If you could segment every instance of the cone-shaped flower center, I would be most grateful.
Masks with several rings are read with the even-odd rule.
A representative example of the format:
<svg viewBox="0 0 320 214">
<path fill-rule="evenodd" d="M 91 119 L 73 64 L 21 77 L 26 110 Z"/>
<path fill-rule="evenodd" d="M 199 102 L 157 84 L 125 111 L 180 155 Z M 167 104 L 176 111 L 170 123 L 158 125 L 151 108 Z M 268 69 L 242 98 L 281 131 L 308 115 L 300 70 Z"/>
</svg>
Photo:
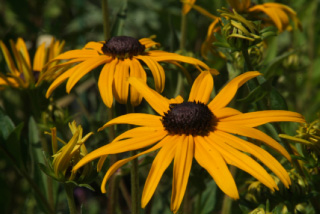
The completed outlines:
<svg viewBox="0 0 320 214">
<path fill-rule="evenodd" d="M 132 37 L 124 36 L 115 36 L 117 37 L 113 37 L 110 39 L 103 45 L 102 50 L 105 55 L 111 55 L 118 58 L 122 59 L 126 58 L 141 54 L 145 51 L 145 46 L 141 44 L 138 40 Z"/>
<path fill-rule="evenodd" d="M 199 135 L 203 136 L 208 134 L 211 131 L 213 131 L 216 120 L 214 115 L 205 104 L 198 102 L 184 102 L 179 104 L 171 104 L 169 110 L 162 118 L 162 123 L 166 130 L 171 134 L 178 134 L 195 135 L 193 136 Z"/>
</svg>

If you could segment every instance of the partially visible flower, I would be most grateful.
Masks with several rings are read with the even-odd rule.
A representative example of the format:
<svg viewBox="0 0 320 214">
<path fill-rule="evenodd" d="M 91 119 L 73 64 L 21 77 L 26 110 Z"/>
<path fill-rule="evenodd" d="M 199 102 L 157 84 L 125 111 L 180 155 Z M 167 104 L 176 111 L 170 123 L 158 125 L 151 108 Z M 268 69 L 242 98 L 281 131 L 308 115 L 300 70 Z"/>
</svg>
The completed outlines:
<svg viewBox="0 0 320 214">
<path fill-rule="evenodd" d="M 88 152 L 84 144 L 87 140 L 93 133 L 92 131 L 83 137 L 83 130 L 81 126 L 77 126 L 75 121 L 71 122 L 73 123 L 69 123 L 69 127 L 73 135 L 69 142 L 67 143 L 57 137 L 56 131 L 55 127 L 51 129 L 51 133 L 45 133 L 51 135 L 52 139 L 52 144 L 53 158 L 52 165 L 55 176 L 56 179 L 60 181 L 65 181 L 74 180 L 78 181 L 79 178 L 84 179 L 88 174 L 91 170 L 91 165 L 86 165 L 81 171 L 77 172 L 71 170 L 82 158 L 86 156 Z M 64 144 L 62 148 L 58 150 L 58 141 Z"/>
<path fill-rule="evenodd" d="M 4 57 L 8 67 L 9 73 L 5 74 L 0 72 L 0 86 L 7 86 L 19 88 L 28 88 L 40 83 L 39 80 L 39 76 L 41 76 L 44 71 L 44 68 L 51 68 L 49 67 L 45 67 L 45 64 L 58 55 L 59 55 L 64 45 L 64 42 L 57 41 L 53 39 L 51 43 L 48 48 L 44 42 L 37 49 L 32 63 L 25 43 L 22 38 L 18 38 L 16 43 L 10 39 L 11 50 L 14 56 L 11 56 L 9 50 L 4 43 L 0 40 L 0 46 Z"/>
<path fill-rule="evenodd" d="M 221 18 L 216 18 L 210 25 L 208 29 L 206 38 L 204 42 L 202 43 L 201 48 L 201 54 L 206 60 L 207 58 L 208 52 L 210 52 L 213 54 L 217 54 L 221 56 L 221 57 L 225 57 L 224 56 L 221 52 L 218 52 L 213 44 L 216 40 L 216 38 L 214 34 L 220 31 L 221 30 L 221 26 L 219 24 L 221 20 L 219 19 Z"/>
<path fill-rule="evenodd" d="M 197 0 L 187 0 L 183 1 L 182 13 L 185 15 L 186 14 L 189 12 L 196 1 Z"/>
<path fill-rule="evenodd" d="M 99 90 L 103 101 L 107 107 L 111 107 L 113 103 L 113 96 L 120 104 L 126 104 L 129 96 L 129 87 L 130 89 L 130 101 L 133 106 L 139 105 L 142 99 L 137 90 L 129 86 L 127 79 L 130 77 L 139 77 L 146 83 L 146 73 L 142 65 L 145 64 L 150 69 L 155 81 L 155 87 L 158 92 L 162 92 L 165 84 L 165 73 L 163 68 L 158 62 L 165 62 L 175 64 L 182 62 L 192 64 L 199 70 L 210 70 L 215 74 L 219 73 L 215 69 L 211 69 L 204 63 L 197 59 L 159 50 L 150 50 L 150 48 L 159 44 L 148 38 L 138 40 L 134 38 L 125 36 L 116 36 L 105 42 L 88 42 L 82 50 L 72 50 L 62 54 L 55 58 L 54 61 L 66 59 L 70 61 L 57 65 L 46 73 L 47 76 L 56 76 L 55 80 L 48 89 L 46 96 L 49 97 L 54 90 L 63 82 L 68 79 L 66 87 L 68 94 L 76 83 L 86 74 L 98 66 L 103 65 L 99 78 L 98 83 Z"/>
<path fill-rule="evenodd" d="M 102 192 L 106 192 L 105 186 L 107 181 L 116 170 L 133 159 L 156 150 L 160 149 L 153 162 L 143 190 L 141 203 L 144 208 L 151 198 L 164 172 L 173 160 L 173 177 L 171 203 L 171 210 L 176 214 L 182 201 L 186 188 L 193 158 L 204 168 L 208 171 L 222 191 L 232 198 L 238 199 L 239 195 L 235 182 L 226 164 L 233 165 L 249 173 L 273 191 L 278 189 L 274 180 L 266 170 L 255 160 L 247 154 L 250 154 L 259 160 L 278 176 L 285 186 L 289 187 L 291 182 L 287 172 L 276 159 L 260 147 L 234 135 L 239 135 L 259 140 L 272 148 L 291 161 L 290 155 L 280 144 L 266 134 L 255 128 L 260 125 L 271 122 L 291 121 L 301 123 L 305 121 L 300 114 L 288 111 L 274 110 L 243 113 L 230 107 L 226 107 L 235 95 L 239 87 L 254 77 L 259 76 L 260 72 L 248 72 L 237 77 L 227 84 L 211 102 L 209 102 L 210 95 L 213 89 L 213 77 L 208 71 L 204 71 L 196 79 L 190 92 L 188 101 L 184 101 L 181 96 L 169 100 L 148 87 L 144 82 L 136 78 L 130 78 L 129 82 L 146 100 L 150 105 L 160 116 L 138 113 L 127 114 L 116 118 L 105 124 L 100 130 L 115 124 L 130 124 L 139 126 L 121 134 L 110 143 L 92 152 L 85 157 L 72 170 L 77 170 L 85 164 L 97 158 L 111 154 L 115 154 L 145 148 L 150 148 L 134 156 L 119 161 L 110 167 L 103 180 L 101 186 Z"/>
</svg>

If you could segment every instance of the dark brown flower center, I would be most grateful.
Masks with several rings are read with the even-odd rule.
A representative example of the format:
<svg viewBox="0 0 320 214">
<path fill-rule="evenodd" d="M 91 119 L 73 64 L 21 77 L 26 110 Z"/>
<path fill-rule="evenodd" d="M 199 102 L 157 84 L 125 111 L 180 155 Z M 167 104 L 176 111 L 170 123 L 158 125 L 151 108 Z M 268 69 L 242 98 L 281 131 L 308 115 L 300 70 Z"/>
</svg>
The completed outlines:
<svg viewBox="0 0 320 214">
<path fill-rule="evenodd" d="M 180 134 L 192 135 L 196 136 L 199 135 L 203 136 L 208 135 L 209 132 L 214 130 L 214 127 L 216 122 L 216 118 L 209 108 L 204 104 L 200 102 L 184 102 L 179 104 L 171 104 L 169 110 L 162 118 L 162 123 L 166 130 L 171 134 L 177 134 L 182 135 Z"/>
<path fill-rule="evenodd" d="M 142 54 L 145 50 L 145 46 L 141 44 L 138 40 L 132 37 L 124 36 L 115 36 L 117 37 L 113 37 L 104 43 L 102 50 L 105 55 L 110 55 L 114 57 L 121 58 L 130 58 L 137 55 Z"/>
</svg>

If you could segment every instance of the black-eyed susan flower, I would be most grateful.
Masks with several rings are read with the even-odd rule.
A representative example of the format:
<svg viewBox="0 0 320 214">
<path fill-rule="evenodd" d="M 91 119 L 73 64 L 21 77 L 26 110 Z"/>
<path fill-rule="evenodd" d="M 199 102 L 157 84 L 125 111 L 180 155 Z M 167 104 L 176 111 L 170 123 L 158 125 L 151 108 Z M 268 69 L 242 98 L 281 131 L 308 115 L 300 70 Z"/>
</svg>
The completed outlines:
<svg viewBox="0 0 320 214">
<path fill-rule="evenodd" d="M 139 104 L 142 98 L 136 90 L 130 86 L 127 80 L 130 77 L 139 77 L 146 83 L 146 73 L 142 65 L 146 65 L 150 70 L 153 76 L 155 83 L 155 87 L 158 92 L 162 92 L 165 84 L 165 73 L 163 68 L 158 62 L 164 62 L 176 64 L 180 62 L 192 64 L 200 70 L 210 68 L 205 64 L 197 59 L 159 50 L 150 50 L 149 48 L 159 44 L 147 38 L 138 40 L 134 38 L 125 36 L 116 36 L 105 42 L 89 42 L 82 50 L 72 50 L 62 54 L 54 59 L 57 60 L 70 60 L 57 66 L 46 74 L 49 76 L 54 75 L 56 71 L 63 67 L 77 64 L 73 67 L 62 71 L 58 71 L 59 74 L 48 90 L 46 96 L 49 97 L 54 90 L 63 82 L 68 79 L 66 87 L 68 94 L 76 83 L 86 74 L 98 66 L 103 65 L 99 78 L 98 83 L 99 90 L 103 101 L 107 107 L 111 107 L 113 102 L 113 96 L 120 104 L 126 104 L 129 96 L 129 87 L 130 89 L 130 103 L 135 106 Z M 213 68 L 212 72 L 218 73 Z"/>
<path fill-rule="evenodd" d="M 120 135 L 112 142 L 90 153 L 79 162 L 74 168 L 75 171 L 85 164 L 95 159 L 106 155 L 125 152 L 153 146 L 137 155 L 119 161 L 110 167 L 103 180 L 101 187 L 102 192 L 106 191 L 105 186 L 107 181 L 116 170 L 127 162 L 144 154 L 160 149 L 153 162 L 143 190 L 141 203 L 144 208 L 154 193 L 162 175 L 173 160 L 173 176 L 171 206 L 172 212 L 177 212 L 183 198 L 186 188 L 193 158 L 204 168 L 208 171 L 222 191 L 232 198 L 238 199 L 239 195 L 235 182 L 226 164 L 233 165 L 249 173 L 272 190 L 278 189 L 274 180 L 266 170 L 256 161 L 246 154 L 250 154 L 258 159 L 270 169 L 283 183 L 287 188 L 290 184 L 290 179 L 286 171 L 277 160 L 266 151 L 258 146 L 232 134 L 234 134 L 256 139 L 263 142 L 290 160 L 290 155 L 280 144 L 266 134 L 254 128 L 265 123 L 285 121 L 304 122 L 303 118 L 300 114 L 288 111 L 276 110 L 242 113 L 230 107 L 226 107 L 232 99 L 241 85 L 260 74 L 259 72 L 248 72 L 239 76 L 226 85 L 214 99 L 208 103 L 213 87 L 213 78 L 209 72 L 204 71 L 196 79 L 191 90 L 188 101 L 184 101 L 181 96 L 169 100 L 148 87 L 144 82 L 136 78 L 129 78 L 130 84 L 138 90 L 159 116 L 137 113 L 128 114 L 115 118 L 104 125 L 100 130 L 108 126 L 116 124 L 130 124 L 138 126 Z"/>
<path fill-rule="evenodd" d="M 51 68 L 49 67 L 45 67 L 46 63 L 58 55 L 59 55 L 64 45 L 64 42 L 57 41 L 53 39 L 48 48 L 44 42 L 37 49 L 32 63 L 25 43 L 22 38 L 18 38 L 16 43 L 10 39 L 11 50 L 13 55 L 10 54 L 9 50 L 4 43 L 0 40 L 0 45 L 3 55 L 8 67 L 9 72 L 6 74 L 0 72 L 0 86 L 6 86 L 23 88 L 27 88 L 36 84 L 39 84 L 39 76 L 41 76 L 43 72 L 44 68 Z M 53 64 L 50 65 L 53 66 Z"/>
<path fill-rule="evenodd" d="M 79 178 L 84 179 L 88 174 L 91 170 L 92 167 L 90 165 L 86 165 L 81 172 L 77 174 L 77 172 L 71 170 L 74 165 L 88 153 L 86 148 L 85 143 L 89 137 L 94 133 L 91 132 L 83 137 L 83 130 L 81 126 L 77 125 L 75 121 L 71 122 L 73 123 L 69 123 L 69 127 L 71 131 L 73 136 L 67 143 L 57 137 L 56 128 L 51 128 L 51 133 L 45 133 L 51 135 L 52 139 L 52 146 L 53 156 L 52 166 L 55 176 L 53 177 L 57 180 L 62 182 L 70 180 L 74 180 L 79 181 Z M 65 145 L 60 149 L 58 151 L 58 141 Z"/>
</svg>

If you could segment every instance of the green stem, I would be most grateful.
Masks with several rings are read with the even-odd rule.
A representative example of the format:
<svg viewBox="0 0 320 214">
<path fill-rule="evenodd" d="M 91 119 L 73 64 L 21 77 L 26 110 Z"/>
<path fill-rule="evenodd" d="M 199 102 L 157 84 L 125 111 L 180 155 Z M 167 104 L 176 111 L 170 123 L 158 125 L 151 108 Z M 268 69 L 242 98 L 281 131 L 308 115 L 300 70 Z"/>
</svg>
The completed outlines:
<svg viewBox="0 0 320 214">
<path fill-rule="evenodd" d="M 105 40 L 108 40 L 110 37 L 110 28 L 109 21 L 108 0 L 101 0 L 102 9 L 103 17 L 103 26 L 104 36 Z"/>
<path fill-rule="evenodd" d="M 180 49 L 181 51 L 185 49 L 186 37 L 187 22 L 187 18 L 185 14 L 181 13 L 181 32 L 180 45 Z"/>
<path fill-rule="evenodd" d="M 251 63 L 250 58 L 248 53 L 248 49 L 244 47 L 242 50 L 242 53 L 246 64 L 248 69 L 248 71 L 254 71 L 254 69 Z"/>
<path fill-rule="evenodd" d="M 131 192 L 132 208 L 131 213 L 134 214 L 139 214 L 139 184 L 138 165 L 138 159 L 136 158 L 131 161 L 132 166 L 131 167 Z M 127 113 L 133 113 L 134 111 L 134 109 L 132 105 L 128 102 L 127 105 Z M 137 154 L 139 152 L 135 151 L 130 151 L 130 156 L 133 156 Z M 131 128 L 130 124 L 129 126 L 129 130 Z"/>
<path fill-rule="evenodd" d="M 67 198 L 69 209 L 70 214 L 76 214 L 77 212 L 75 204 L 73 191 L 74 189 L 74 185 L 72 184 L 64 184 L 65 189 L 67 197 Z"/>
</svg>

